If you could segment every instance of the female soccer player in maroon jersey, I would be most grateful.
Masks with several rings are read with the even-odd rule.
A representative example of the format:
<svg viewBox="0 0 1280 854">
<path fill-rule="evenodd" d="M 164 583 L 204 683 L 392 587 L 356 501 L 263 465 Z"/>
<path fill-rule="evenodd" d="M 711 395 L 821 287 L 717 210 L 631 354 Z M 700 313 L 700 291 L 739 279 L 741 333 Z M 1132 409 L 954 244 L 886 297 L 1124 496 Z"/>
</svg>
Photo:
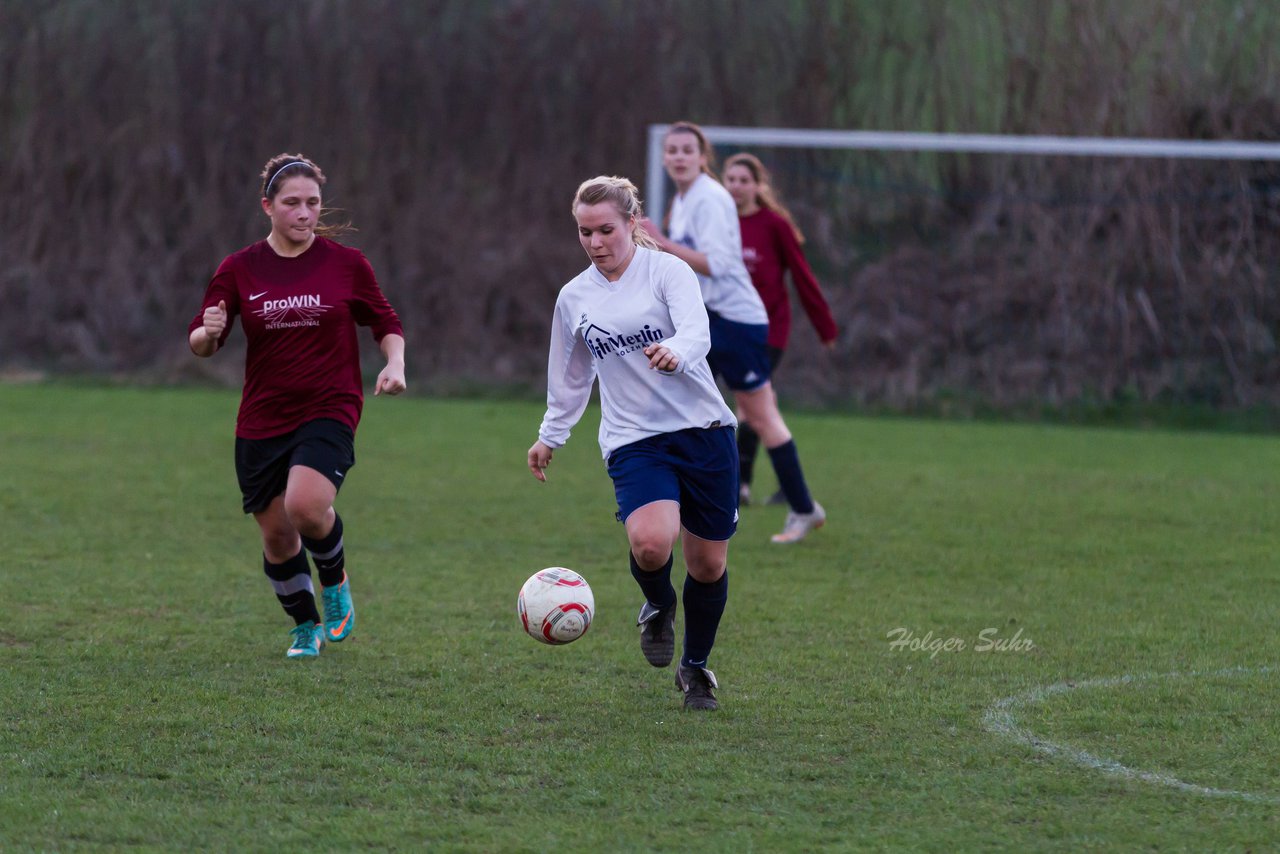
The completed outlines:
<svg viewBox="0 0 1280 854">
<path fill-rule="evenodd" d="M 284 610 L 295 620 L 288 657 L 316 657 L 324 643 L 344 641 L 354 626 L 354 610 L 345 565 L 342 521 L 332 505 L 354 459 L 354 435 L 364 403 L 356 326 L 369 326 L 387 361 L 375 383 L 374 394 L 398 394 L 405 389 L 404 342 L 401 322 L 381 291 L 364 254 L 329 238 L 342 229 L 321 224 L 321 190 L 327 179 L 316 164 L 300 155 L 281 154 L 269 160 L 263 172 L 261 207 L 272 223 L 269 236 L 225 258 L 207 287 L 202 308 L 189 325 L 189 344 L 196 356 L 209 357 L 222 348 L 238 315 L 248 342 L 243 393 L 236 426 L 236 469 L 245 512 L 253 515 L 261 530 L 265 571 Z M 318 613 L 305 547 L 311 553 L 321 582 L 324 618 Z"/>
<path fill-rule="evenodd" d="M 743 152 L 731 156 L 725 162 L 724 183 L 737 205 L 745 265 L 767 309 L 769 321 L 767 348 L 772 366 L 776 371 L 788 344 L 791 327 L 791 308 L 784 275 L 790 270 L 792 282 L 808 317 L 824 346 L 831 348 L 837 335 L 837 327 L 828 304 L 801 248 L 805 238 L 786 207 L 776 198 L 768 171 L 756 156 Z M 760 439 L 748 424 L 740 423 L 738 438 L 741 480 L 740 504 L 749 504 L 754 462 Z M 780 490 L 766 503 L 775 504 L 787 503 Z"/>
</svg>

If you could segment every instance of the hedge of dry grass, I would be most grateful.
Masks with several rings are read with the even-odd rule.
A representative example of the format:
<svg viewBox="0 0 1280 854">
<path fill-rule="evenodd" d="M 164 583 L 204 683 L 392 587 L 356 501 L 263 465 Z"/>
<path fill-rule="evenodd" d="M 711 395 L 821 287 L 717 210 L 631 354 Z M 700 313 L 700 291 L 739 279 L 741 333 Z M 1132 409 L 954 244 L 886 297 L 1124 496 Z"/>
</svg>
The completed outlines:
<svg viewBox="0 0 1280 854">
<path fill-rule="evenodd" d="M 558 285 L 583 266 L 566 206 L 579 180 L 601 172 L 643 177 L 645 126 L 684 117 L 711 124 L 973 132 L 1272 140 L 1280 129 L 1277 64 L 1280 12 L 1270 3 L 1239 0 L 819 2 L 815 0 L 550 0 L 312 1 L 289 8 L 249 1 L 0 0 L 0 305 L 0 362 L 6 366 L 172 379 L 209 371 L 233 380 L 235 359 L 196 363 L 185 350 L 184 326 L 220 257 L 265 233 L 255 196 L 260 165 L 278 151 L 304 151 L 331 175 L 326 201 L 344 209 L 408 328 L 412 372 L 420 388 L 539 387 L 551 304 Z M 833 355 L 817 357 L 811 335 L 799 334 L 785 375 L 788 392 L 814 400 L 909 407 L 954 394 L 1003 406 L 1123 397 L 1236 406 L 1277 405 L 1276 170 L 1268 165 L 919 155 L 897 168 L 883 159 L 784 174 L 844 332 Z M 917 190 L 897 198 L 874 181 L 849 179 L 859 168 L 888 181 L 901 167 Z"/>
</svg>

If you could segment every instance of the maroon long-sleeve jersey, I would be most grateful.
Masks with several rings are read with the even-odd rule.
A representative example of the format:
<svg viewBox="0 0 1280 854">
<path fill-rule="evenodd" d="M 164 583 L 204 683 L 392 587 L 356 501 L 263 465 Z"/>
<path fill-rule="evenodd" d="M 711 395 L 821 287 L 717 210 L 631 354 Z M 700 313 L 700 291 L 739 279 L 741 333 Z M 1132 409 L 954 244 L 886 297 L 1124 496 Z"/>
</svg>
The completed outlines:
<svg viewBox="0 0 1280 854">
<path fill-rule="evenodd" d="M 765 207 L 757 212 L 739 219 L 745 265 L 765 305 L 769 318 L 768 345 L 784 351 L 787 347 L 791 326 L 791 308 L 784 278 L 785 271 L 790 270 L 793 284 L 803 306 L 821 341 L 826 343 L 836 339 L 837 328 L 834 318 L 790 225 L 783 217 Z"/>
<path fill-rule="evenodd" d="M 378 342 L 388 334 L 403 334 L 401 322 L 379 288 L 371 266 L 361 252 L 317 235 L 309 248 L 298 257 L 280 257 L 263 239 L 225 258 L 208 285 L 201 308 L 188 326 L 189 333 L 202 324 L 203 310 L 225 300 L 229 322 L 218 342 L 220 348 L 227 338 L 238 315 L 247 340 L 244 386 L 235 435 L 252 440 L 285 434 L 314 419 L 333 418 L 356 430 L 364 401 L 356 326 L 368 326 Z"/>
</svg>

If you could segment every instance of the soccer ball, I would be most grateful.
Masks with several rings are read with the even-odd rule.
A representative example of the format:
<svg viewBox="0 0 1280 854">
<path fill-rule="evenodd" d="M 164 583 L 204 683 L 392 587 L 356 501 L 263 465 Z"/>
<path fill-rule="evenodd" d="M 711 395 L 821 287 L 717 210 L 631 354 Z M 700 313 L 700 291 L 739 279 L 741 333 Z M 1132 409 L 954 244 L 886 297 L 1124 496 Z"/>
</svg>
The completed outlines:
<svg viewBox="0 0 1280 854">
<path fill-rule="evenodd" d="M 517 610 L 524 629 L 530 636 L 543 643 L 557 645 L 570 643 L 585 634 L 589 628 L 594 614 L 594 598 L 590 587 L 584 578 L 574 571 L 560 567 L 550 567 L 534 573 L 524 584 L 518 596 Z"/>
</svg>

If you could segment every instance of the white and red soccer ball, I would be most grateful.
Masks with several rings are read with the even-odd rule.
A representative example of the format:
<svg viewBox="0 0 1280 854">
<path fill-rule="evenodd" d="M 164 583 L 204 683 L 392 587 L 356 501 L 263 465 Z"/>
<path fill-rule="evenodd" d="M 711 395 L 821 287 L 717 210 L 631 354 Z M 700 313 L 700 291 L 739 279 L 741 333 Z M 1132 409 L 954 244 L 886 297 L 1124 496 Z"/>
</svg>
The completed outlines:
<svg viewBox="0 0 1280 854">
<path fill-rule="evenodd" d="M 543 643 L 554 645 L 567 644 L 581 637 L 589 629 L 594 613 L 594 598 L 591 588 L 583 577 L 574 571 L 560 567 L 550 567 L 534 573 L 524 584 L 518 596 L 517 610 L 524 629 L 530 636 Z"/>
</svg>

